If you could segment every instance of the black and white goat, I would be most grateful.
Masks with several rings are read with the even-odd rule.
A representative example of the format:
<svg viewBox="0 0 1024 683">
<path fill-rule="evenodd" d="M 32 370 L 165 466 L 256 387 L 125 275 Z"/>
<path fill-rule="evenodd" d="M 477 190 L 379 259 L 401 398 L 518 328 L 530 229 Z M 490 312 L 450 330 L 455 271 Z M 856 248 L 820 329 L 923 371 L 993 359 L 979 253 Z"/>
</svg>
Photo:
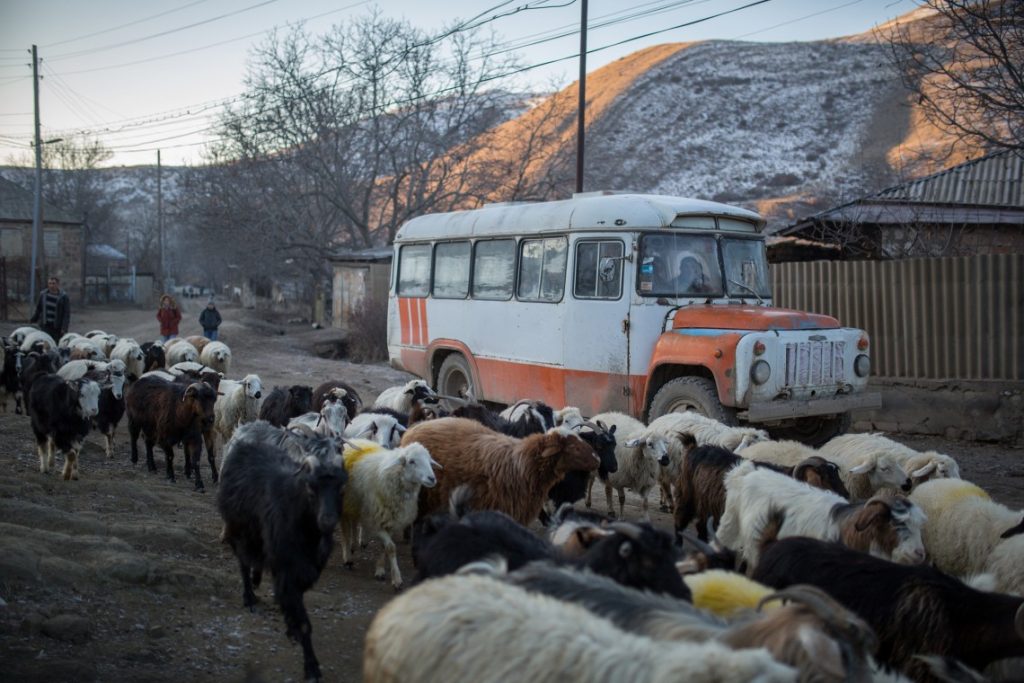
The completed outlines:
<svg viewBox="0 0 1024 683">
<path fill-rule="evenodd" d="M 64 453 L 63 480 L 78 479 L 78 457 L 84 438 L 88 434 L 92 418 L 97 414 L 101 386 L 89 379 L 66 380 L 55 374 L 42 374 L 35 378 L 28 393 L 27 402 L 33 433 L 36 440 L 41 472 L 48 473 L 53 465 L 55 447 Z"/>
</svg>

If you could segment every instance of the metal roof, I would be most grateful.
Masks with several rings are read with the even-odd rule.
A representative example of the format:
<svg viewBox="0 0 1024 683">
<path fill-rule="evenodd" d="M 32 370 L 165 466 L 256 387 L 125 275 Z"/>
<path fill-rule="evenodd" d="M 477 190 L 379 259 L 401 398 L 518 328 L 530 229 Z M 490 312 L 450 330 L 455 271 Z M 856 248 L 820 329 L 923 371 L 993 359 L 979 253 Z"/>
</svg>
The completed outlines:
<svg viewBox="0 0 1024 683">
<path fill-rule="evenodd" d="M 15 183 L 0 176 L 0 221 L 15 222 L 33 222 L 33 192 L 25 189 Z M 43 201 L 42 214 L 43 224 L 62 223 L 77 225 L 81 225 L 83 221 L 74 217 L 68 213 Z"/>
<path fill-rule="evenodd" d="M 1010 149 L 982 157 L 916 180 L 901 184 L 801 219 L 779 231 L 780 235 L 795 235 L 811 225 L 826 223 L 852 223 L 895 224 L 918 223 L 1001 224 L 1024 225 L 1024 156 Z"/>
<path fill-rule="evenodd" d="M 704 216 L 711 215 L 731 217 L 752 223 L 760 229 L 765 222 L 758 214 L 741 208 L 709 201 L 671 196 L 593 192 L 574 195 L 572 199 L 548 202 L 506 203 L 486 205 L 478 209 L 426 215 L 415 218 L 403 225 L 396 235 L 396 241 L 412 239 L 448 239 L 510 234 L 586 231 L 631 230 L 639 228 L 668 228 L 679 216 Z"/>
</svg>

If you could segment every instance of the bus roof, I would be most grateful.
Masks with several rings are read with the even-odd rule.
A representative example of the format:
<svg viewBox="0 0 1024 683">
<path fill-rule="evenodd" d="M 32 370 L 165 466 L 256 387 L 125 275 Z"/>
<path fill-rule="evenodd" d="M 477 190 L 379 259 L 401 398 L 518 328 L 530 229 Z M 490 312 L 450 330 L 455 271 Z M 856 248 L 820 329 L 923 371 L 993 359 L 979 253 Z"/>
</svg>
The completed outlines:
<svg viewBox="0 0 1024 683">
<path fill-rule="evenodd" d="M 752 231 L 759 231 L 765 223 L 758 214 L 741 208 L 710 201 L 672 196 L 594 192 L 574 195 L 572 199 L 546 202 L 490 204 L 474 210 L 430 214 L 411 219 L 401 227 L 396 236 L 396 241 L 481 237 L 511 234 L 583 231 L 626 230 L 640 228 L 668 228 L 680 217 L 709 215 L 732 218 L 752 224 Z"/>
</svg>

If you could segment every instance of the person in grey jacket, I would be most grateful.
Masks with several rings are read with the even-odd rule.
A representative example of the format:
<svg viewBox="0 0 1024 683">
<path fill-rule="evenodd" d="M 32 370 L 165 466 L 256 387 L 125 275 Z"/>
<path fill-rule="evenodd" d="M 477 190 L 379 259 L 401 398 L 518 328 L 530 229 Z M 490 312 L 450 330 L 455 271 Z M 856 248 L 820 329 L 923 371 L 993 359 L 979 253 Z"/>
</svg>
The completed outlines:
<svg viewBox="0 0 1024 683">
<path fill-rule="evenodd" d="M 70 316 L 70 304 L 68 296 L 60 287 L 59 277 L 51 276 L 48 280 L 48 288 L 41 293 L 30 321 L 32 323 L 38 323 L 39 327 L 57 341 L 68 331 Z"/>
<path fill-rule="evenodd" d="M 214 301 L 211 298 L 199 318 L 200 325 L 202 326 L 204 336 L 215 342 L 218 338 L 218 329 L 222 321 L 221 313 L 216 309 Z"/>
</svg>

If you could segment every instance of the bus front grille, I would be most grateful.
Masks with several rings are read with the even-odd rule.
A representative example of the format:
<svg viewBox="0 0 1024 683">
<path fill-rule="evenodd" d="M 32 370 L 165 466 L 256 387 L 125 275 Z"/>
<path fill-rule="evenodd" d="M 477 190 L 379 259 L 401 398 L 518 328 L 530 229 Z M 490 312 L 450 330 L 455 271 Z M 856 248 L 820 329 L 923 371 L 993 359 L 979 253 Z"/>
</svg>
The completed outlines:
<svg viewBox="0 0 1024 683">
<path fill-rule="evenodd" d="M 792 387 L 833 385 L 837 383 L 846 383 L 844 361 L 845 341 L 807 341 L 805 342 L 792 342 L 786 344 L 786 386 Z"/>
</svg>

